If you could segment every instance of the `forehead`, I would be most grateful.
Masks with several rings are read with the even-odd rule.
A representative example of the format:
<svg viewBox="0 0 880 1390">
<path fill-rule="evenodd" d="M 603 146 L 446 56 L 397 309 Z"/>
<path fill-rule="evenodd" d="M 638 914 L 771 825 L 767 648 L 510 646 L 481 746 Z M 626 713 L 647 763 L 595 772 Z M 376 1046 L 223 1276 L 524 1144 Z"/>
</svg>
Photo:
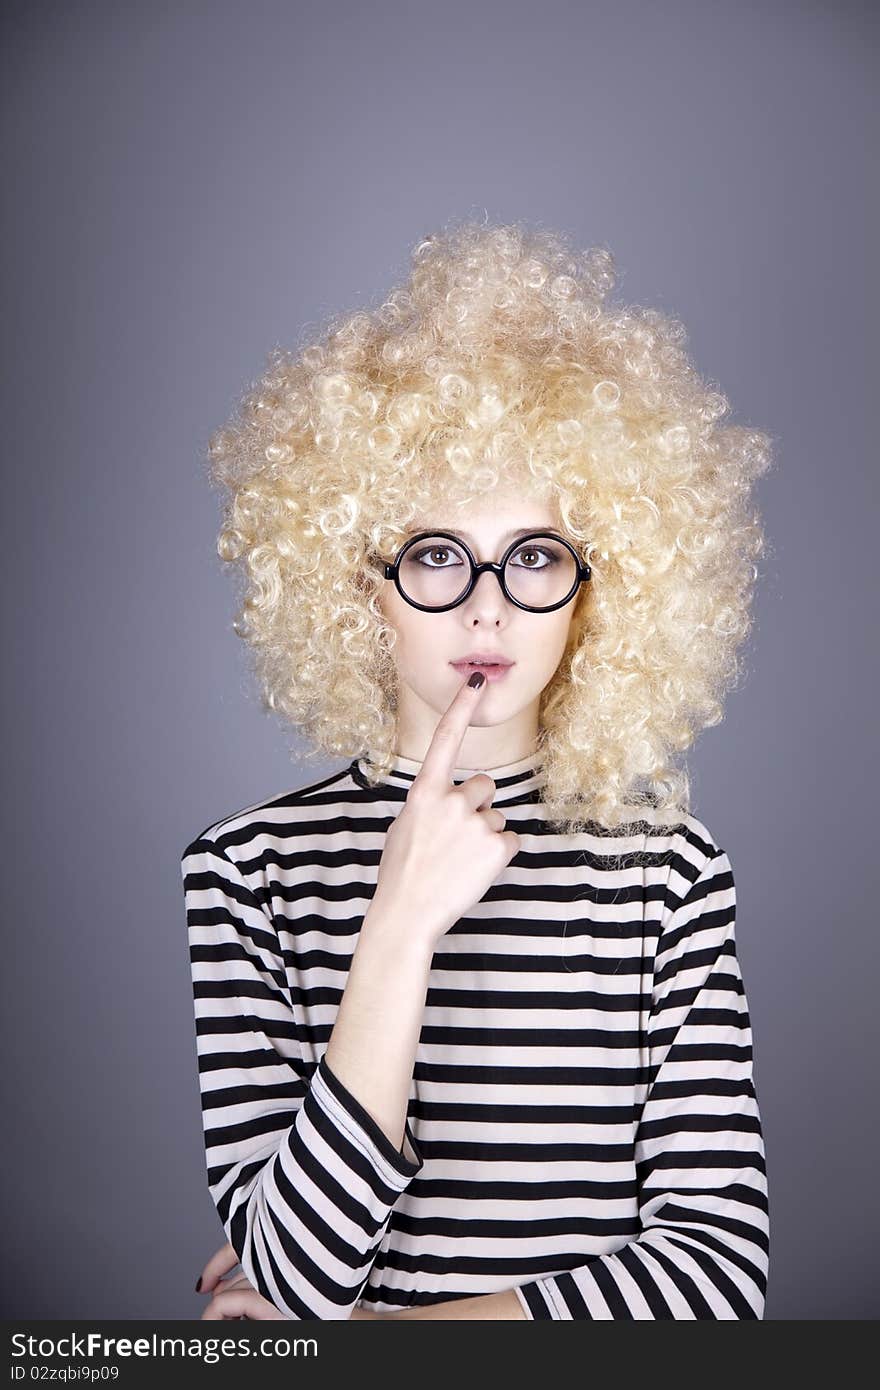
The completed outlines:
<svg viewBox="0 0 880 1390">
<path fill-rule="evenodd" d="M 561 527 L 561 517 L 554 501 L 514 494 L 501 494 L 477 501 L 472 501 L 455 506 L 446 505 L 424 508 L 413 520 L 409 529 L 410 533 L 432 529 L 453 531 L 464 539 L 492 542 L 545 527 L 552 529 Z"/>
</svg>

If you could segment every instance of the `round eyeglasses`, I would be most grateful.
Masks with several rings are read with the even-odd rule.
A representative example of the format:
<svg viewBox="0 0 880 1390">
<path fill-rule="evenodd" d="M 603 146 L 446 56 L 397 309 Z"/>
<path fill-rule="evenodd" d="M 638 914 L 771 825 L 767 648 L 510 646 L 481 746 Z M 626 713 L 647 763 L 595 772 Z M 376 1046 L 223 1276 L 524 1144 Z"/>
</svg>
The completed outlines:
<svg viewBox="0 0 880 1390">
<path fill-rule="evenodd" d="M 434 612 L 448 611 L 462 603 L 470 594 L 484 570 L 494 573 L 506 598 L 516 606 L 531 612 L 550 612 L 572 601 L 582 582 L 590 579 L 591 567 L 581 559 L 569 542 L 558 536 L 538 531 L 516 539 L 507 549 L 499 562 L 478 563 L 465 543 L 453 533 L 439 531 L 421 533 L 407 541 L 392 564 L 384 561 L 384 578 L 393 580 L 402 598 L 417 609 Z"/>
</svg>

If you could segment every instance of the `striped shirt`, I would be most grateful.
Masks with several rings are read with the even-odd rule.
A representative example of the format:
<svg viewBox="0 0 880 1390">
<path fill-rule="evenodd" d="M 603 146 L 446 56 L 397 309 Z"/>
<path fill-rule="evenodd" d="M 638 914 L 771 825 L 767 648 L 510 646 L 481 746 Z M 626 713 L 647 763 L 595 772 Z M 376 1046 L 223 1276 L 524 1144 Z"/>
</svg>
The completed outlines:
<svg viewBox="0 0 880 1390">
<path fill-rule="evenodd" d="M 364 916 L 375 888 L 385 835 L 422 763 L 398 755 L 384 783 L 370 787 L 363 757 L 325 779 L 275 796 L 214 823 L 188 845 L 181 860 L 194 998 L 196 1045 L 209 1193 L 248 1281 L 289 1320 L 347 1319 L 357 1304 L 379 1313 L 513 1289 L 528 1319 L 762 1319 L 769 1259 L 769 1212 L 763 1137 L 754 1083 L 750 1020 L 735 944 L 735 889 L 730 862 L 700 821 L 686 812 L 675 827 L 662 827 L 647 813 L 625 834 L 602 829 L 562 836 L 542 817 L 541 774 L 530 757 L 490 771 L 509 827 L 521 836 L 521 848 L 481 900 L 440 939 L 433 956 L 401 1150 L 327 1065 L 324 1057 Z M 455 769 L 457 783 L 476 769 Z"/>
</svg>

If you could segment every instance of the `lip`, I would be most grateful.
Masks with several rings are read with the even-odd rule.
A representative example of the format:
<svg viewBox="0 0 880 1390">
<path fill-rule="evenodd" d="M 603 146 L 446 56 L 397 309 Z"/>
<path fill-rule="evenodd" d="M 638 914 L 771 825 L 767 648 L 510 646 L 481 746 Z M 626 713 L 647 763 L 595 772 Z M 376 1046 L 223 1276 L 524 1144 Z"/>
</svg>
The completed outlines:
<svg viewBox="0 0 880 1390">
<path fill-rule="evenodd" d="M 450 663 L 457 672 L 464 676 L 478 670 L 483 672 L 488 682 L 495 682 L 503 679 L 516 663 L 500 665 L 482 665 L 465 661 Z"/>
</svg>

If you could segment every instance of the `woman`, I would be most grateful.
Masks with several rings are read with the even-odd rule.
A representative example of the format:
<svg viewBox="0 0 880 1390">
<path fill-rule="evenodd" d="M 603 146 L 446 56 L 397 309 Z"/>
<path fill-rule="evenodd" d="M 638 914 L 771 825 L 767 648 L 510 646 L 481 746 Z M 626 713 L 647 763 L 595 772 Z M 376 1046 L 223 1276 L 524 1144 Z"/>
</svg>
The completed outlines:
<svg viewBox="0 0 880 1390">
<path fill-rule="evenodd" d="M 573 252 L 556 234 L 463 223 L 416 246 L 410 278 L 375 310 L 340 319 L 296 357 L 278 351 L 233 420 L 211 440 L 213 476 L 230 494 L 219 554 L 243 567 L 247 589 L 236 629 L 250 642 L 266 702 L 322 753 L 351 759 L 343 770 L 215 821 L 182 854 L 208 1178 L 227 1241 L 202 1271 L 208 1318 L 762 1318 L 769 1261 L 768 1191 L 747 1004 L 735 946 L 735 890 L 729 857 L 689 809 L 689 776 L 673 757 L 722 716 L 722 698 L 738 672 L 763 536 L 748 490 L 771 460 L 767 436 L 720 423 L 728 402 L 702 383 L 684 353 L 682 325 L 652 311 L 606 305 L 614 274 L 608 251 Z"/>
</svg>

